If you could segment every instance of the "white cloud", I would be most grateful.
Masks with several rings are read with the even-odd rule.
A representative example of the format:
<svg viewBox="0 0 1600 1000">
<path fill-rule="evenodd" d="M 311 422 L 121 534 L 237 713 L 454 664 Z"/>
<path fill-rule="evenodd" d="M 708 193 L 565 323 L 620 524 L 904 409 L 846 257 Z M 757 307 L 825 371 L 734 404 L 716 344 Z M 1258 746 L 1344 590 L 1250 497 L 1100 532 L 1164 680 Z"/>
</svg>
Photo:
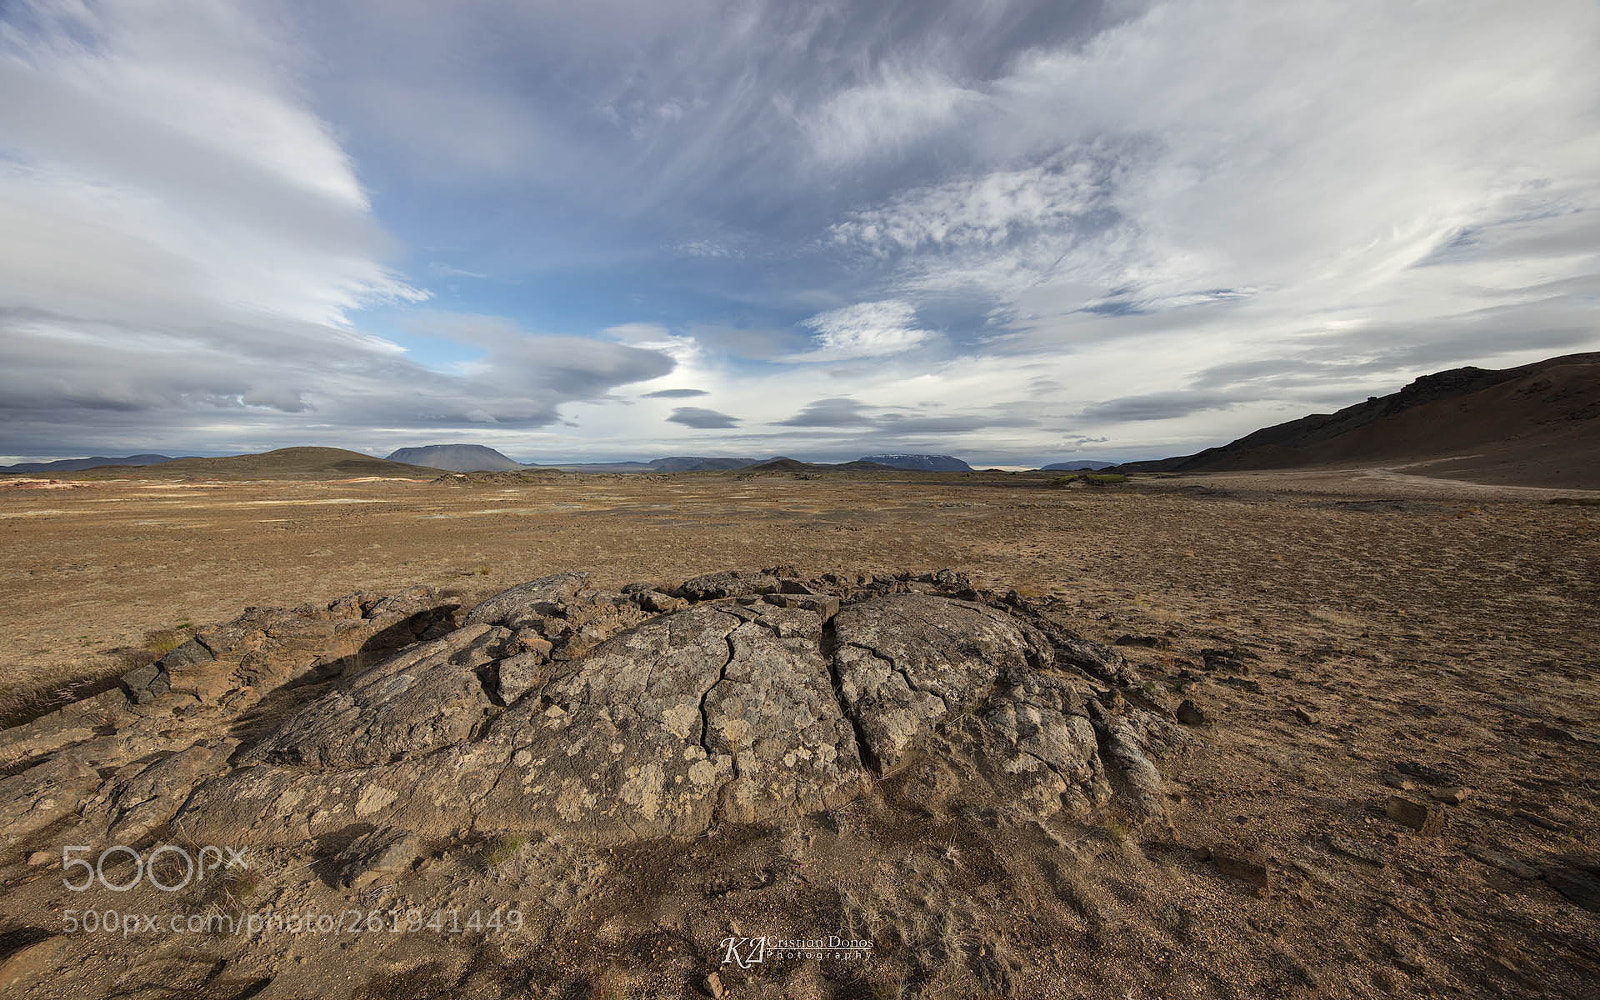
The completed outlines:
<svg viewBox="0 0 1600 1000">
<path fill-rule="evenodd" d="M 929 337 L 931 333 L 916 326 L 916 309 L 909 303 L 899 299 L 861 303 L 817 314 L 804 321 L 804 325 L 816 331 L 818 348 L 813 354 L 790 356 L 789 360 L 818 361 L 874 357 L 898 353 L 917 346 Z"/>
<path fill-rule="evenodd" d="M 284 71 L 299 58 L 293 45 L 243 8 L 224 3 L 190 4 L 151 2 L 133 6 L 79 7 L 28 5 L 40 24 L 33 34 L 13 28 L 0 36 L 0 127 L 13 158 L 0 164 L 0 210 L 11 224 L 0 229 L 0 302 L 103 318 L 136 316 L 199 319 L 240 311 L 342 325 L 351 310 L 374 300 L 423 297 L 380 262 L 389 240 L 368 215 L 368 204 L 347 157 Z"/>
<path fill-rule="evenodd" d="M 964 109 L 977 103 L 980 96 L 962 87 L 936 69 L 929 67 L 911 68 L 890 64 L 883 66 L 872 80 L 836 93 L 802 123 L 813 155 L 826 163 L 841 164 L 867 157 L 880 157 L 903 152 L 905 147 L 954 122 Z"/>
<path fill-rule="evenodd" d="M 1003 246 L 1020 237 L 1073 226 L 1094 210 L 1106 208 L 1109 183 L 1105 170 L 1092 159 L 1055 156 L 1048 162 L 1024 169 L 994 172 L 913 189 L 880 206 L 856 212 L 828 228 L 830 241 L 846 247 L 860 246 L 877 255 L 908 251 Z"/>
</svg>

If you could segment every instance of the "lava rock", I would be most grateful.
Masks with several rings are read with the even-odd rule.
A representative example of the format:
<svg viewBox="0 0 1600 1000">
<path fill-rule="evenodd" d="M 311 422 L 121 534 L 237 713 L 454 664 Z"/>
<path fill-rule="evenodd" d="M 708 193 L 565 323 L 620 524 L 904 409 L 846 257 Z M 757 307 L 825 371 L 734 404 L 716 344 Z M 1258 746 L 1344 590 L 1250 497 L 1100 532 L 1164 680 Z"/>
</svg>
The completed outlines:
<svg viewBox="0 0 1600 1000">
<path fill-rule="evenodd" d="M 1390 818 L 1412 829 L 1422 836 L 1436 836 L 1442 832 L 1445 821 L 1444 811 L 1438 806 L 1425 804 L 1395 794 L 1386 801 L 1385 812 Z"/>
</svg>

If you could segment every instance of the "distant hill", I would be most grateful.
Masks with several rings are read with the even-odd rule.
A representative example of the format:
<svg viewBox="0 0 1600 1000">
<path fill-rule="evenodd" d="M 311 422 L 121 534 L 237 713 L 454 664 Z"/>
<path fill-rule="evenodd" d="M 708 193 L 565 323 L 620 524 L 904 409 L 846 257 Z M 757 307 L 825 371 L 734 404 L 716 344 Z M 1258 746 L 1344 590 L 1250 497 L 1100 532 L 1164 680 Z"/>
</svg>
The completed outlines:
<svg viewBox="0 0 1600 1000">
<path fill-rule="evenodd" d="M 330 479 L 374 476 L 379 477 L 433 479 L 439 474 L 437 469 L 399 463 L 341 449 L 317 447 L 295 447 L 262 453 L 213 458 L 184 458 L 149 466 L 108 466 L 77 473 L 95 478 L 110 476 L 131 476 L 166 479 Z"/>
<path fill-rule="evenodd" d="M 547 467 L 564 471 L 613 473 L 626 472 L 668 472 L 725 471 L 745 468 L 767 460 L 756 458 L 735 458 L 675 456 L 642 461 L 555 464 Z"/>
<path fill-rule="evenodd" d="M 865 456 L 857 460 L 904 470 L 925 471 L 973 471 L 966 462 L 948 455 L 900 454 Z"/>
<path fill-rule="evenodd" d="M 785 457 L 779 457 L 769 461 L 749 466 L 743 471 L 758 472 L 820 471 L 828 467 L 805 462 Z"/>
<path fill-rule="evenodd" d="M 1100 461 L 1080 460 L 1050 464 L 1042 467 L 1042 471 L 1096 471 L 1114 466 L 1119 463 Z"/>
<path fill-rule="evenodd" d="M 13 474 L 70 472 L 106 466 L 118 466 L 139 467 L 175 461 L 174 457 L 156 454 L 141 454 L 119 458 L 101 457 L 69 459 L 40 463 L 21 463 L 10 466 L 0 466 L 0 474 Z"/>
<path fill-rule="evenodd" d="M 739 469 L 758 464 L 764 460 L 753 458 L 679 457 L 668 457 L 651 460 L 648 464 L 653 470 L 663 472 L 692 471 L 721 471 Z"/>
<path fill-rule="evenodd" d="M 448 471 L 461 472 L 483 471 L 487 472 L 510 471 L 522 469 L 524 465 L 511 459 L 494 449 L 477 444 L 445 444 L 397 449 L 386 458 L 390 461 Z"/>
<path fill-rule="evenodd" d="M 887 465 L 863 460 L 857 460 L 846 463 L 836 464 L 806 462 L 786 457 L 780 457 L 762 463 L 746 467 L 741 471 L 752 472 L 890 472 L 903 471 Z"/>
<path fill-rule="evenodd" d="M 1389 466 L 1414 465 L 1417 474 L 1489 483 L 1600 489 L 1600 352 L 1564 356 L 1501 371 L 1467 367 L 1422 376 L 1395 393 L 1366 400 L 1330 414 L 1314 414 L 1257 431 L 1226 445 L 1187 456 L 1116 466 L 1118 472 L 1198 472 L 1378 464 Z"/>
</svg>

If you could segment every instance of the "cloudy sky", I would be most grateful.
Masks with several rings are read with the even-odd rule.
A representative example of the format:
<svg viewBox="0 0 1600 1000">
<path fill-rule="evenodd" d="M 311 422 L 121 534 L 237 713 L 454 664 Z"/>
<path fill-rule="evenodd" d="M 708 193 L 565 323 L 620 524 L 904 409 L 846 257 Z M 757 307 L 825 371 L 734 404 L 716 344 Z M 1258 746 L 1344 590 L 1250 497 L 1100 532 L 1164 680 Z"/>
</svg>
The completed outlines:
<svg viewBox="0 0 1600 1000">
<path fill-rule="evenodd" d="M 398 446 L 469 440 L 529 462 L 707 454 L 844 459 L 881 451 L 937 451 L 997 464 L 1186 453 L 1307 412 L 1333 410 L 1445 366 L 1507 366 L 1600 346 L 1600 6 L 1589 0 L 1187 2 L 639 0 L 425 2 L 421 0 L 14 0 L 0 4 L 0 461 L 142 451 L 203 455 L 322 443 L 383 454 Z"/>
</svg>

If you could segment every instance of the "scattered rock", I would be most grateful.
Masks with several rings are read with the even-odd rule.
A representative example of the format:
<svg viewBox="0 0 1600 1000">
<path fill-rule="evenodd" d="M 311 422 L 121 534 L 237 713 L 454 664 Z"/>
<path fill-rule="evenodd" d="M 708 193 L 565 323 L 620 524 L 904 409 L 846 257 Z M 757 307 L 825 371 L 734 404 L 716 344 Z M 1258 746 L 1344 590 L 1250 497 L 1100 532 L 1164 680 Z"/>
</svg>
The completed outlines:
<svg viewBox="0 0 1600 1000">
<path fill-rule="evenodd" d="M 1470 794 L 1470 790 L 1462 786 L 1446 786 L 1432 789 L 1429 793 L 1434 800 L 1448 804 L 1458 805 L 1464 802 Z"/>
<path fill-rule="evenodd" d="M 565 600 L 576 595 L 589 579 L 588 572 L 564 572 L 537 579 L 503 591 L 483 601 L 467 615 L 466 625 L 486 624 L 521 628 L 537 623 Z"/>
<path fill-rule="evenodd" d="M 1271 873 L 1264 859 L 1258 852 L 1244 851 L 1228 848 L 1217 848 L 1212 851 L 1211 862 L 1220 872 L 1240 880 L 1261 891 L 1269 891 L 1271 886 Z"/>
<path fill-rule="evenodd" d="M 635 592 L 631 595 L 640 608 L 648 612 L 665 613 L 680 610 L 688 606 L 688 601 L 652 589 Z"/>
<path fill-rule="evenodd" d="M 778 579 L 766 573 L 741 573 L 737 571 L 721 571 L 702 575 L 687 580 L 674 591 L 674 596 L 697 602 L 776 592 L 778 588 Z"/>
<path fill-rule="evenodd" d="M 1529 733 L 1552 741 L 1595 748 L 1600 748 L 1600 734 L 1581 731 L 1566 727 L 1558 726 L 1537 720 L 1526 728 Z"/>
<path fill-rule="evenodd" d="M 356 839 L 337 858 L 340 885 L 357 889 L 365 888 L 383 879 L 401 874 L 408 870 L 418 855 L 418 838 L 414 835 L 401 830 L 383 829 L 370 832 Z"/>
<path fill-rule="evenodd" d="M 30 853 L 25 861 L 29 867 L 40 867 L 45 865 L 52 861 L 54 857 L 50 852 L 41 850 Z"/>
<path fill-rule="evenodd" d="M 726 994 L 726 990 L 717 971 L 713 972 L 706 977 L 705 988 L 709 995 L 717 1000 L 721 1000 Z"/>
<path fill-rule="evenodd" d="M 137 704 L 145 704 L 168 692 L 170 688 L 170 679 L 157 663 L 153 662 L 133 669 L 120 676 L 119 682 L 133 702 Z"/>
<path fill-rule="evenodd" d="M 1317 716 L 1304 708 L 1298 706 L 1293 709 L 1293 716 L 1304 724 L 1312 726 L 1318 725 L 1320 720 Z"/>
<path fill-rule="evenodd" d="M 1589 873 L 1573 867 L 1552 868 L 1544 872 L 1544 880 L 1570 901 L 1584 909 L 1593 912 L 1600 912 L 1600 879 Z"/>
<path fill-rule="evenodd" d="M 825 595 L 800 595 L 782 593 L 765 596 L 764 601 L 782 607 L 806 609 L 815 613 L 825 622 L 831 619 L 838 611 L 841 603 L 839 598 Z"/>
<path fill-rule="evenodd" d="M 12 844 L 77 811 L 83 798 L 93 792 L 101 783 L 100 775 L 92 768 L 69 753 L 63 753 L 0 780 L 0 817 L 4 817 L 4 842 Z"/>
<path fill-rule="evenodd" d="M 1208 713 L 1201 708 L 1193 699 L 1184 699 L 1179 705 L 1176 711 L 1176 718 L 1182 724 L 1193 727 L 1205 726 L 1211 721 Z"/>
<path fill-rule="evenodd" d="M 1491 849 L 1477 845 L 1471 845 L 1466 849 L 1471 856 L 1485 864 L 1526 880 L 1540 878 L 1540 871 L 1532 866 Z"/>
<path fill-rule="evenodd" d="M 1565 824 L 1528 809 L 1519 809 L 1512 813 L 1514 817 L 1525 821 L 1546 830 L 1559 833 L 1565 833 L 1569 830 Z"/>
<path fill-rule="evenodd" d="M 1116 646 L 1148 648 L 1170 648 L 1170 641 L 1163 637 L 1148 635 L 1138 635 L 1124 634 L 1113 641 Z"/>
<path fill-rule="evenodd" d="M 1396 769 L 1402 773 L 1419 779 L 1430 784 L 1439 785 L 1459 785 L 1463 784 L 1461 777 L 1452 772 L 1439 769 L 1414 761 L 1403 761 L 1396 764 Z"/>
<path fill-rule="evenodd" d="M 1387 800 L 1385 811 L 1390 818 L 1412 829 L 1422 836 L 1435 836 L 1442 832 L 1445 820 L 1444 811 L 1438 806 L 1425 804 L 1395 794 Z"/>
<path fill-rule="evenodd" d="M 1375 851 L 1348 838 L 1335 833 L 1329 833 L 1325 839 L 1329 848 L 1337 853 L 1369 865 L 1380 868 L 1384 866 L 1383 858 Z"/>
</svg>

